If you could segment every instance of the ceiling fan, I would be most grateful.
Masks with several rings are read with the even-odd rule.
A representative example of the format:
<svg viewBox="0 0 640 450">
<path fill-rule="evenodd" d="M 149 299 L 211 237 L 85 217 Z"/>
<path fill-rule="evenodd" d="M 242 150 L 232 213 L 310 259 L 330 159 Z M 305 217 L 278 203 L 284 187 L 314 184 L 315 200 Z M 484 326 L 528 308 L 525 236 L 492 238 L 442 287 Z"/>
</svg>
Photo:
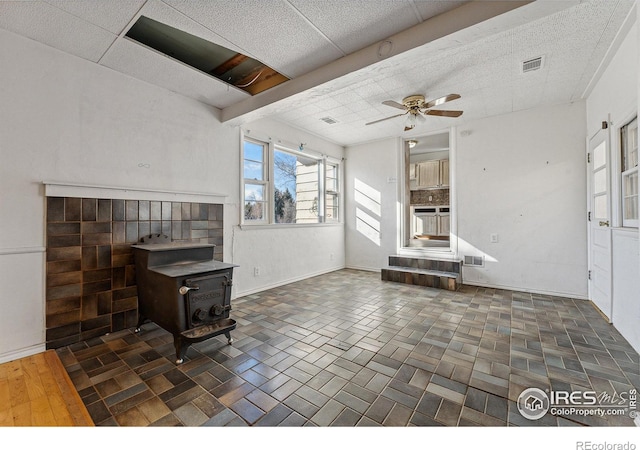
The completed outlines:
<svg viewBox="0 0 640 450">
<path fill-rule="evenodd" d="M 462 97 L 457 94 L 451 94 L 426 102 L 423 95 L 416 94 L 404 98 L 401 104 L 395 101 L 389 100 L 382 102 L 385 105 L 405 110 L 404 113 L 399 114 L 367 123 L 369 125 L 404 115 L 408 115 L 405 125 L 405 131 L 413 129 L 419 120 L 425 121 L 424 115 L 429 115 L 447 117 L 459 117 L 464 111 L 442 110 L 436 110 L 431 108 Z"/>
</svg>

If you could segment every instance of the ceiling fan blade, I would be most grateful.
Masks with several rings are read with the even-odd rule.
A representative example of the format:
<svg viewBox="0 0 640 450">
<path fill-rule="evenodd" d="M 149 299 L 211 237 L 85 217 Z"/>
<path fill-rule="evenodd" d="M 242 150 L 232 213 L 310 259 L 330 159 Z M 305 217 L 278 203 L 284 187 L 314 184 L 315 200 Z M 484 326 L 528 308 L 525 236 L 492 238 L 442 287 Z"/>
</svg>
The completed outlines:
<svg viewBox="0 0 640 450">
<path fill-rule="evenodd" d="M 374 121 L 365 124 L 365 125 L 369 125 L 373 124 L 387 120 L 405 115 L 408 113 L 402 113 L 404 114 L 400 114 L 388 117 Z"/>
<path fill-rule="evenodd" d="M 432 100 L 424 104 L 423 108 L 428 109 L 456 99 L 460 98 L 461 96 L 457 94 L 451 94 Z"/>
<path fill-rule="evenodd" d="M 404 105 L 399 103 L 392 100 L 386 100 L 388 101 L 383 101 L 382 104 L 400 109 L 401 109 L 405 110 L 406 108 Z"/>
<path fill-rule="evenodd" d="M 463 114 L 463 111 L 459 111 L 439 110 L 428 110 L 424 112 L 424 114 L 429 115 L 439 116 L 446 117 L 458 117 Z"/>
</svg>

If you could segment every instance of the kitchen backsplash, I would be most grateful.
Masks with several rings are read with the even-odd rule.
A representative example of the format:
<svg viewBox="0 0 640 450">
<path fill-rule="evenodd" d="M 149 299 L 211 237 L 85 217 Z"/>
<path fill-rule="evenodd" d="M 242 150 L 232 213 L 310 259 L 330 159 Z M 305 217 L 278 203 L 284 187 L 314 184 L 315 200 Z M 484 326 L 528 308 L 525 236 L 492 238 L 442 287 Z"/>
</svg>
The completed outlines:
<svg viewBox="0 0 640 450">
<path fill-rule="evenodd" d="M 111 332 L 135 326 L 137 322 L 137 293 L 134 264 L 131 246 L 143 236 L 151 234 L 165 234 L 175 241 L 189 241 L 216 244 L 214 258 L 222 261 L 223 247 L 223 204 L 61 197 L 47 197 L 46 316 L 46 348 L 57 348 Z"/>
<path fill-rule="evenodd" d="M 449 189 L 430 189 L 428 190 L 414 190 L 410 191 L 410 205 L 427 205 L 432 206 L 449 205 Z M 429 199 L 431 196 L 431 200 Z"/>
</svg>

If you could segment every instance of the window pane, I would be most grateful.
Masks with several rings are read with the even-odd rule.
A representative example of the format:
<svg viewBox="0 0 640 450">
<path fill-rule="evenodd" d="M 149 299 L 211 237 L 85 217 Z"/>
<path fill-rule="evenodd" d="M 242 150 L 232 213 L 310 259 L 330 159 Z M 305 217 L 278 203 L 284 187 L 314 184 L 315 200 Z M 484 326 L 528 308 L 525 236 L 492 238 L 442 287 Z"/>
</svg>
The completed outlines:
<svg viewBox="0 0 640 450">
<path fill-rule="evenodd" d="M 274 154 L 274 215 L 276 223 L 318 223 L 318 186 L 319 166 L 317 160 L 302 155 L 298 155 L 275 149 Z"/>
<path fill-rule="evenodd" d="M 265 216 L 264 213 L 266 209 L 265 202 L 245 201 L 244 216 L 245 220 L 264 220 Z"/>
<path fill-rule="evenodd" d="M 245 202 L 250 201 L 264 201 L 264 186 L 255 184 L 245 184 Z"/>
<path fill-rule="evenodd" d="M 623 220 L 638 220 L 638 172 L 637 171 L 623 175 Z"/>
<path fill-rule="evenodd" d="M 327 164 L 326 167 L 326 183 L 325 181 L 326 190 L 336 192 L 338 191 L 338 180 L 337 165 Z"/>
<path fill-rule="evenodd" d="M 254 161 L 260 162 L 264 162 L 264 145 L 248 141 L 244 141 L 244 158 Z"/>
<path fill-rule="evenodd" d="M 638 220 L 638 201 L 637 196 L 635 197 L 624 198 L 624 208 L 625 220 Z"/>
<path fill-rule="evenodd" d="M 622 171 L 626 171 L 635 167 L 638 165 L 638 135 L 637 118 L 632 121 L 621 129 L 621 135 L 623 164 Z"/>
<path fill-rule="evenodd" d="M 339 220 L 338 195 L 336 194 L 327 194 L 325 198 L 326 198 L 325 202 L 326 202 L 325 206 L 326 210 L 326 222 L 335 222 Z"/>
<path fill-rule="evenodd" d="M 594 173 L 594 194 L 603 193 L 601 192 L 606 192 L 607 188 L 606 183 L 606 168 L 602 168 L 604 169 L 599 170 Z"/>
<path fill-rule="evenodd" d="M 605 193 L 604 195 L 596 196 L 594 199 L 594 211 L 595 219 L 604 219 L 604 220 L 608 219 L 607 206 L 608 197 Z"/>
<path fill-rule="evenodd" d="M 265 180 L 264 161 L 264 145 L 248 141 L 244 141 L 244 148 L 243 177 L 246 179 L 261 180 Z"/>
<path fill-rule="evenodd" d="M 597 146 L 594 150 L 594 168 L 598 168 L 606 164 L 606 144 L 607 143 L 603 142 L 601 144 Z"/>
</svg>

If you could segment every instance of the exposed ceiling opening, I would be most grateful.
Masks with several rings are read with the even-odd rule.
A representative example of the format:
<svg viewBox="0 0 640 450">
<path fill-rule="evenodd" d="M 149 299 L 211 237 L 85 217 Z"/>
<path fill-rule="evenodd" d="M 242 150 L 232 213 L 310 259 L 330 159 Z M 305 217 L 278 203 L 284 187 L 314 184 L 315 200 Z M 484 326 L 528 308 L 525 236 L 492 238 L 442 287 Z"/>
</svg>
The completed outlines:
<svg viewBox="0 0 640 450">
<path fill-rule="evenodd" d="M 288 78 L 257 60 L 242 54 L 144 16 L 140 16 L 126 34 L 127 37 L 217 79 L 253 95 L 257 94 L 288 80 Z"/>
</svg>

